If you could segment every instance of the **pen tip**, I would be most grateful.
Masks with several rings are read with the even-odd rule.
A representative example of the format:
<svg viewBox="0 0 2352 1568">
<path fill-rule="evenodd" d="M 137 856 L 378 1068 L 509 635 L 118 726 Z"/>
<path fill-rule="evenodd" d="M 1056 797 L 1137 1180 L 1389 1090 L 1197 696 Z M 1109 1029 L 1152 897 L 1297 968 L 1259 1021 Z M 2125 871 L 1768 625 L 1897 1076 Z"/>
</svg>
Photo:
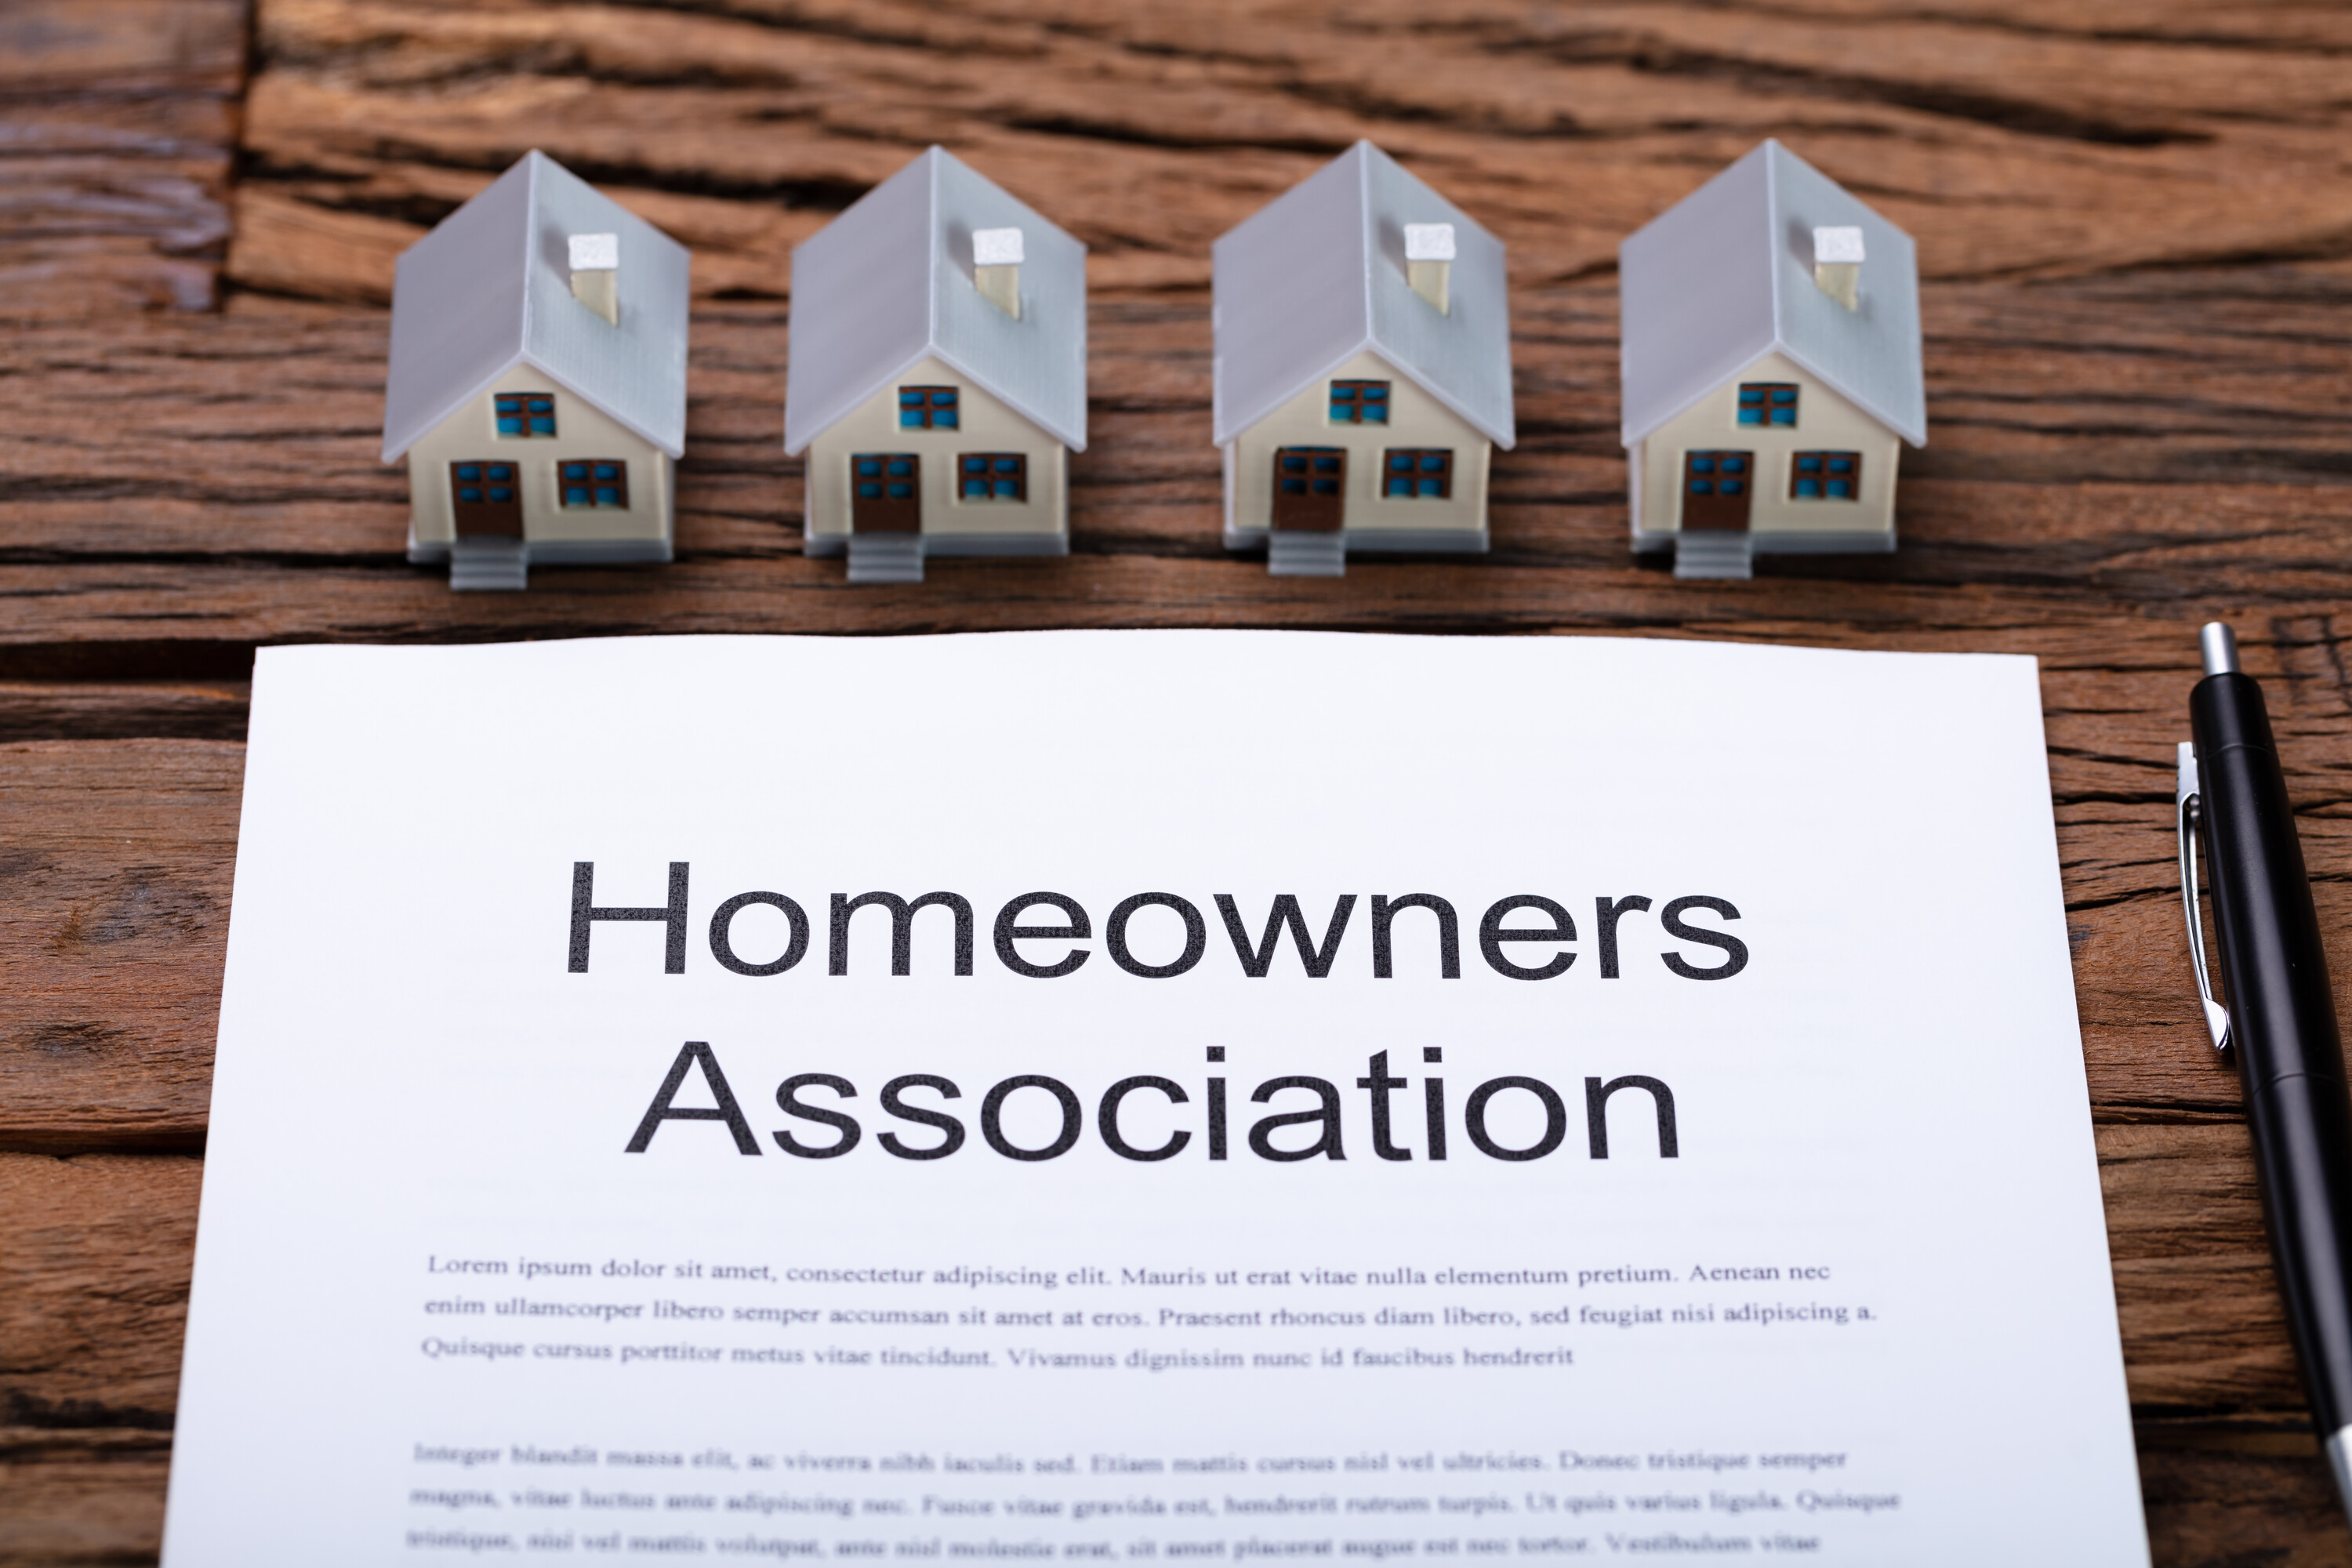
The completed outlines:
<svg viewBox="0 0 2352 1568">
<path fill-rule="evenodd" d="M 2206 624 L 2200 630 L 2200 642 L 2204 673 L 2208 676 L 2223 673 L 2236 673 L 2241 670 L 2234 634 L 2227 624 L 2217 621 Z"/>
</svg>

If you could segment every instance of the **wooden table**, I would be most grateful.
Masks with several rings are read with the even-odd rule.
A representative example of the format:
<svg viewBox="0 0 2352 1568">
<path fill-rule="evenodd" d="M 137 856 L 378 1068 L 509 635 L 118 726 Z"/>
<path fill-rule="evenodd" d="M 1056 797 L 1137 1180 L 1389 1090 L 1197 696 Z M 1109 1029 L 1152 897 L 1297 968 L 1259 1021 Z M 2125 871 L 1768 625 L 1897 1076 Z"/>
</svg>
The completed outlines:
<svg viewBox="0 0 2352 1568">
<path fill-rule="evenodd" d="M 706 0 L 688 7 L 368 0 L 8 0 L 0 21 L 0 1562 L 144 1562 L 157 1546 L 202 1156 L 252 649 L 303 640 L 442 641 L 651 631 L 880 632 L 1069 626 L 1236 626 L 1694 637 L 2038 655 L 2111 1244 L 2151 1531 L 2160 1563 L 2352 1563 L 2352 1542 L 2315 1454 L 2264 1250 L 2235 1076 L 2202 1039 L 2179 936 L 2168 792 L 2200 621 L 2230 616 L 2272 698 L 2329 929 L 2352 910 L 2352 195 L 2345 8 L 2194 0 L 1818 0 L 1808 5 L 1424 4 L 1116 5 L 1098 0 Z M 1630 557 L 1617 422 L 1614 243 L 1764 135 L 1775 133 L 1916 235 L 1924 269 L 1932 446 L 1905 458 L 1900 552 L 1891 558 L 1769 559 L 1753 583 L 1685 584 Z M 699 300 L 675 566 L 539 572 L 528 595 L 460 595 L 403 559 L 404 479 L 377 463 L 390 268 L 399 248 L 535 144 L 694 247 Z M 1493 554 L 1472 562 L 1353 563 L 1343 581 L 1279 580 L 1218 547 L 1218 461 L 1209 440 L 1209 241 L 1359 136 L 1372 137 L 1507 240 L 1513 274 L 1520 446 L 1496 461 Z M 931 141 L 947 144 L 1093 247 L 1092 443 L 1074 463 L 1073 555 L 1065 562 L 937 564 L 919 588 L 855 589 L 800 550 L 801 478 L 780 447 L 789 247 Z"/>
</svg>

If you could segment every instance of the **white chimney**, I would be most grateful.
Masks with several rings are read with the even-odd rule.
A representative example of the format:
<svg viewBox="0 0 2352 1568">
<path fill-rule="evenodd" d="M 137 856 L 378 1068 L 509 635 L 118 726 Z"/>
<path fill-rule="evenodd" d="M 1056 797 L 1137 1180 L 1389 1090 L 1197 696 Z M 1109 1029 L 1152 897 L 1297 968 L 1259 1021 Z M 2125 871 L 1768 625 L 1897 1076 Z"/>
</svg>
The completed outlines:
<svg viewBox="0 0 2352 1568">
<path fill-rule="evenodd" d="M 612 324 L 618 324 L 617 273 L 618 264 L 617 234 L 575 234 L 569 237 L 570 283 L 575 298 Z"/>
<path fill-rule="evenodd" d="M 1024 258 L 1023 232 L 1018 226 L 976 230 L 972 237 L 976 287 L 982 294 L 1014 319 L 1020 319 L 1019 268 Z"/>
<path fill-rule="evenodd" d="M 1865 255 L 1863 229 L 1855 226 L 1818 226 L 1813 229 L 1814 249 L 1814 279 L 1818 287 L 1851 311 L 1858 310 L 1859 276 Z"/>
<path fill-rule="evenodd" d="M 1450 314 L 1450 266 L 1456 254 L 1454 225 L 1448 224 L 1405 224 L 1403 230 L 1408 281 L 1412 289 L 1433 305 L 1442 313 Z"/>
</svg>

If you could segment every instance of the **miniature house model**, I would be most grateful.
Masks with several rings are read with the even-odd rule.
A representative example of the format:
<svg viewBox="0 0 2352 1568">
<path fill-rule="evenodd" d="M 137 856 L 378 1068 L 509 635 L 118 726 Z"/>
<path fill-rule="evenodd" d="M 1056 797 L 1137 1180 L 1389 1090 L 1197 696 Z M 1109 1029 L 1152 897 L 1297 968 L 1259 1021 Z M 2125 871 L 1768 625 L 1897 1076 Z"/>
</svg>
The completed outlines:
<svg viewBox="0 0 2352 1568">
<path fill-rule="evenodd" d="M 1621 245 L 1622 441 L 1628 450 L 1634 550 L 1674 549 L 1676 577 L 1748 577 L 1759 552 L 1886 552 L 1894 549 L 1895 482 L 1901 442 L 1925 445 L 1926 421 L 1916 271 L 1911 238 L 1776 142 L 1767 141 Z"/>
<path fill-rule="evenodd" d="M 806 552 L 817 557 L 846 552 L 851 583 L 919 583 L 927 555 L 1066 555 L 1068 549 L 1067 453 L 1086 447 L 1086 247 L 940 148 L 932 147 L 794 250 L 784 450 L 806 457 Z"/>
<path fill-rule="evenodd" d="M 533 151 L 400 257 L 395 281 L 383 460 L 407 459 L 411 490 L 410 561 L 450 563 L 453 588 L 522 588 L 531 563 L 668 562 L 672 555 L 675 464 L 684 447 L 689 263 L 685 248 Z"/>
<path fill-rule="evenodd" d="M 1233 549 L 1265 544 L 1276 574 L 1340 575 L 1349 551 L 1486 551 L 1490 450 L 1515 440 L 1503 245 L 1370 142 L 1360 142 L 1219 239 L 1214 246 L 1214 437 L 1223 455 L 1224 544 Z"/>
</svg>

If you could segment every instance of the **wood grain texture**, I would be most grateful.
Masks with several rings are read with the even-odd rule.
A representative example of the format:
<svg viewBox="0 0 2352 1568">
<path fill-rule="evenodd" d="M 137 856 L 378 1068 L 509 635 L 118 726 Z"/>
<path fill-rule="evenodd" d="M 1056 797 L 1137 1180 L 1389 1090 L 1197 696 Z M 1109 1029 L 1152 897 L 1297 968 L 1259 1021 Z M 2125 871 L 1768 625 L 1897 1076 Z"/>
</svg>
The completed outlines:
<svg viewBox="0 0 2352 1568">
<path fill-rule="evenodd" d="M 105 740 L 155 738 L 243 741 L 246 734 L 249 681 L 137 682 L 0 682 L 0 742 L 38 739 Z"/>
<path fill-rule="evenodd" d="M 1761 135 L 1779 133 L 1914 232 L 1930 276 L 1962 279 L 2255 258 L 2342 256 L 2352 238 L 2352 186 L 2339 177 L 2337 62 L 2307 41 L 2120 37 L 2112 18 L 2008 15 L 1998 4 L 1906 16 L 1899 7 L 1841 7 L 1848 16 L 1690 5 L 1452 5 L 1440 14 L 1404 0 L 1268 8 L 1242 0 L 1165 9 L 1089 0 L 987 0 L 946 10 L 901 0 L 728 0 L 674 13 L 642 6 L 274 0 L 263 7 L 247 141 L 257 165 L 246 189 L 310 205 L 426 223 L 533 143 L 605 183 L 660 202 L 714 291 L 781 292 L 781 250 L 928 142 L 950 142 L 1094 246 L 1097 289 L 1205 286 L 1208 241 L 1360 135 L 1376 135 L 1511 243 L 1515 279 L 1552 282 L 1610 268 L 1617 240 Z M 236 244 L 231 273 L 253 280 L 333 277 L 325 292 L 349 295 L 383 267 L 325 273 L 326 250 L 294 256 L 278 226 Z M 716 214 L 752 199 L 793 216 L 757 234 Z M 724 197 L 706 223 L 678 193 Z"/>
<path fill-rule="evenodd" d="M 225 203 L 248 35 L 246 0 L 15 0 L 0 9 L 0 321 L 157 309 L 203 310 L 216 303 L 216 275 L 231 226 Z"/>
<path fill-rule="evenodd" d="M 244 748 L 234 742 L 135 741 L 0 744 L 0 968 L 14 978 L 0 996 L 0 1149 L 199 1148 L 203 1140 L 233 860 Z"/>
<path fill-rule="evenodd" d="M 2181 1447 L 2160 1442 L 2142 1444 L 2140 1464 L 2153 1558 L 2158 1564 L 2213 1564 L 2217 1568 L 2340 1568 L 2347 1560 L 2342 1510 L 2332 1479 L 2307 1437 L 2296 1440 L 2301 1452 L 2224 1450 Z"/>
<path fill-rule="evenodd" d="M 2041 660 L 2057 832 L 2129 1387 L 2159 1563 L 2352 1563 L 2352 1543 L 2309 1437 L 2263 1240 L 2236 1082 L 2189 1005 L 2169 836 L 2171 765 L 2200 619 L 2230 616 L 2270 694 L 2338 973 L 2339 1007 L 2352 1014 L 2352 196 L 2343 76 L 2352 11 L 2280 0 L 2215 8 L 2184 0 L 1812 0 L 1808 5 L 1203 3 L 1156 9 L 1097 0 L 21 0 L 0 18 L 0 1563 L 140 1562 L 155 1552 L 235 838 L 247 676 L 257 645 L 312 640 L 442 641 L 688 630 L 877 633 L 1066 626 L 1245 626 L 1530 635 L 1591 632 L 2034 654 Z M 1763 135 L 1776 134 L 1913 232 L 1921 246 L 1932 446 L 1905 456 L 1900 552 L 1885 559 L 1769 560 L 1751 584 L 1683 584 L 1628 556 L 1617 417 L 1614 245 Z M 401 248 L 535 145 L 693 246 L 698 303 L 676 565 L 539 573 L 526 595 L 460 595 L 402 559 L 405 481 L 376 462 L 391 264 Z M 1509 243 L 1520 447 L 1496 461 L 1493 554 L 1475 561 L 1356 563 L 1339 582 L 1277 580 L 1217 545 L 1217 461 L 1209 443 L 1208 241 L 1360 135 L 1378 140 Z M 1091 246 L 1090 449 L 1073 463 L 1073 557 L 1045 563 L 940 563 L 920 588 L 856 590 L 800 552 L 800 473 L 780 452 L 791 247 L 929 141 L 944 142 Z"/>
<path fill-rule="evenodd" d="M 193 1158 L 88 1154 L 68 1159 L 0 1152 L 0 1563 L 85 1563 L 152 1561 L 160 1544 L 163 1499 L 194 1242 L 200 1163 Z"/>
</svg>

